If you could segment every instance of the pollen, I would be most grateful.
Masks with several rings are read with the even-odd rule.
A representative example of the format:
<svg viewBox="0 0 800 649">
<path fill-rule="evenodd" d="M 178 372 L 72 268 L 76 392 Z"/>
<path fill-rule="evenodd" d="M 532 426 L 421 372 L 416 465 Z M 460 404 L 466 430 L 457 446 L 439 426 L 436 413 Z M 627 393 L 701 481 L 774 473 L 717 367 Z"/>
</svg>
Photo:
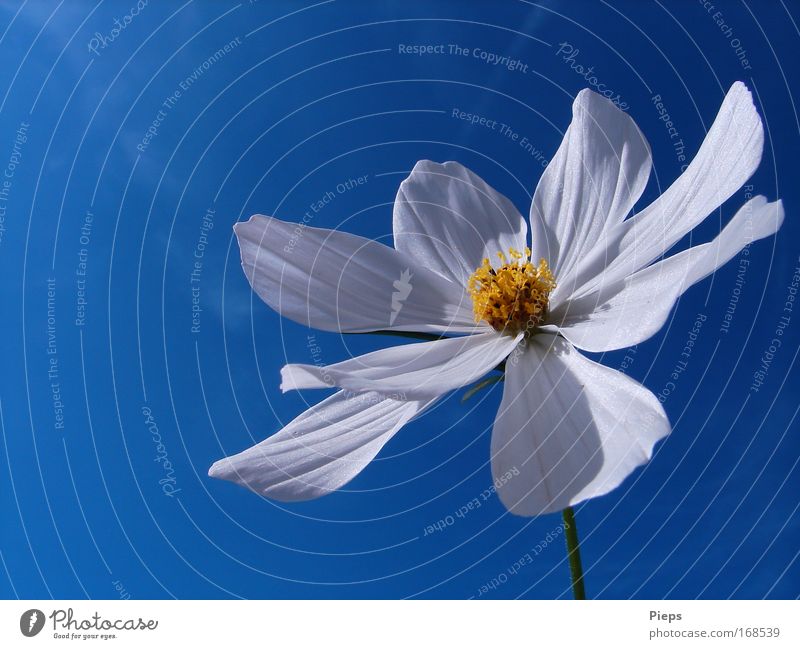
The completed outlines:
<svg viewBox="0 0 800 649">
<path fill-rule="evenodd" d="M 531 251 L 527 247 L 523 253 L 511 248 L 508 257 L 502 252 L 497 253 L 500 265 L 496 268 L 491 265 L 488 258 L 483 259 L 482 264 L 470 277 L 467 285 L 468 291 L 473 301 L 473 309 L 476 322 L 485 321 L 498 331 L 513 335 L 523 332 L 529 333 L 544 321 L 547 312 L 549 295 L 556 285 L 555 280 L 545 259 L 541 259 L 536 266 L 531 260 Z"/>
</svg>

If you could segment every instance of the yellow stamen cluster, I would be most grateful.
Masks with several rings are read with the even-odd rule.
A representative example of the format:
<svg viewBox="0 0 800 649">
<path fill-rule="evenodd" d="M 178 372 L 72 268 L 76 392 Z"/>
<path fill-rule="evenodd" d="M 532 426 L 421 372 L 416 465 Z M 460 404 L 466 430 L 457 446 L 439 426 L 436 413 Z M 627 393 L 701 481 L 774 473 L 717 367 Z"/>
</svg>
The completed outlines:
<svg viewBox="0 0 800 649">
<path fill-rule="evenodd" d="M 542 323 L 547 312 L 549 294 L 556 287 L 555 280 L 546 261 L 542 258 L 536 267 L 530 260 L 531 250 L 526 248 L 524 254 L 509 248 L 510 261 L 503 252 L 497 253 L 501 263 L 500 268 L 493 268 L 488 258 L 483 259 L 483 263 L 468 279 L 468 290 L 473 302 L 473 308 L 476 322 L 485 321 L 498 331 L 515 335 L 520 332 L 528 332 Z"/>
</svg>

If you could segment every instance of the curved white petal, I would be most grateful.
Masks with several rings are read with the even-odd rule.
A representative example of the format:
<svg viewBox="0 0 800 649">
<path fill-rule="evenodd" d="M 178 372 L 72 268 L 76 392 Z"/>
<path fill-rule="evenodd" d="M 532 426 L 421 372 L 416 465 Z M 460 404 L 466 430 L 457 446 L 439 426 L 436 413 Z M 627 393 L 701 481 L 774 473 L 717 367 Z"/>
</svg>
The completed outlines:
<svg viewBox="0 0 800 649">
<path fill-rule="evenodd" d="M 649 338 L 664 325 L 677 298 L 690 287 L 714 272 L 752 242 L 772 235 L 779 229 L 785 215 L 781 201 L 770 203 L 762 196 L 757 196 L 746 203 L 712 242 L 694 247 L 670 257 L 634 274 L 617 286 L 608 286 L 602 291 L 565 303 L 550 314 L 550 322 L 558 325 L 562 334 L 579 348 L 596 352 L 607 351 L 635 345 Z"/>
<path fill-rule="evenodd" d="M 761 160 L 764 138 L 762 122 L 755 108 L 750 92 L 742 82 L 736 82 L 728 92 L 718 113 L 697 154 L 683 174 L 655 201 L 632 218 L 622 223 L 607 241 L 606 257 L 613 259 L 603 273 L 587 283 L 585 287 L 574 294 L 584 294 L 601 284 L 613 284 L 622 280 L 660 257 L 737 191 L 753 174 Z"/>
<path fill-rule="evenodd" d="M 522 252 L 527 245 L 527 226 L 524 219 L 508 198 L 493 189 L 477 175 L 456 162 L 436 163 L 423 159 L 417 163 L 408 178 L 401 183 L 394 205 L 393 223 L 395 247 L 413 257 L 419 266 L 429 268 L 463 286 L 485 258 L 496 259 L 496 253 L 502 251 L 507 254 L 510 247 Z"/>
<path fill-rule="evenodd" d="M 234 227 L 241 251 L 242 263 L 246 276 L 259 297 L 283 316 L 317 329 L 348 332 L 388 329 L 419 331 L 471 331 L 475 329 L 471 300 L 461 285 L 455 285 L 433 272 L 417 265 L 406 255 L 377 242 L 340 231 L 321 229 L 286 222 L 270 217 L 257 215 Z"/>
<path fill-rule="evenodd" d="M 282 380 L 281 388 L 284 392 L 295 389 L 339 387 L 355 391 L 369 390 L 397 398 L 422 398 L 440 395 L 473 382 L 491 370 L 509 355 L 523 335 L 505 336 L 491 330 L 482 334 L 397 346 L 362 355 L 330 366 L 288 365 L 281 370 Z"/>
<path fill-rule="evenodd" d="M 492 470 L 499 497 L 513 514 L 530 516 L 557 511 L 586 499 L 602 495 L 617 487 L 635 468 L 649 461 L 655 443 L 670 432 L 670 425 L 659 401 L 649 390 L 623 374 L 589 360 L 563 339 L 544 334 L 533 337 L 526 352 L 507 364 L 503 397 L 492 435 Z"/>
<path fill-rule="evenodd" d="M 576 264 L 596 245 L 603 231 L 622 222 L 642 193 L 647 183 L 651 167 L 650 149 L 643 135 L 630 117 L 605 98 L 589 90 L 582 90 L 574 100 L 572 121 L 554 158 L 547 167 L 536 188 L 530 214 L 534 259 L 545 257 L 561 282 L 569 283 L 569 276 Z"/>
<path fill-rule="evenodd" d="M 300 415 L 280 431 L 266 440 L 238 454 L 216 461 L 209 470 L 209 476 L 229 480 L 267 497 L 282 501 L 301 501 L 320 497 L 341 487 L 352 479 L 372 460 L 391 437 L 413 417 L 432 404 L 434 400 L 422 401 L 400 401 L 389 399 L 375 393 L 356 394 L 340 391 Z"/>
</svg>

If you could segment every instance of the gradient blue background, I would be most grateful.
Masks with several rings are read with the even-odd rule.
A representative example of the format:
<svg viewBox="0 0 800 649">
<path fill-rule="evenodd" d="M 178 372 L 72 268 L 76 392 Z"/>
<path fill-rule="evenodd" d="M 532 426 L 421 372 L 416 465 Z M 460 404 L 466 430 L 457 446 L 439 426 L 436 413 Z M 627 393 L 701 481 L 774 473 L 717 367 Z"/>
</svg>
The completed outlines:
<svg viewBox="0 0 800 649">
<path fill-rule="evenodd" d="M 741 78 L 752 88 L 767 131 L 764 159 L 753 180 L 754 192 L 784 199 L 788 217 L 777 237 L 753 244 L 730 331 L 719 330 L 736 286 L 741 256 L 683 296 L 664 330 L 637 349 L 602 355 L 602 363 L 625 370 L 657 393 L 665 389 L 698 314 L 706 317 L 685 371 L 664 403 L 675 429 L 650 462 L 611 494 L 577 507 L 589 596 L 608 598 L 796 598 L 800 592 L 798 500 L 798 311 L 793 314 L 760 392 L 749 389 L 780 319 L 800 251 L 797 94 L 798 8 L 796 2 L 721 2 L 712 13 L 697 2 L 394 2 L 256 2 L 150 2 L 106 47 L 93 54 L 87 47 L 96 32 L 106 36 L 136 2 L 3 2 L 0 12 L 0 174 L 12 156 L 17 129 L 29 123 L 10 188 L 0 244 L 1 469 L 0 594 L 8 598 L 220 598 L 570 597 L 559 515 L 524 520 L 506 513 L 495 496 L 461 519 L 454 512 L 490 487 L 489 436 L 501 391 L 494 388 L 463 406 L 458 393 L 403 430 L 345 491 L 313 502 L 283 506 L 205 475 L 211 462 L 269 436 L 322 394 L 279 394 L 279 368 L 286 362 L 332 362 L 397 341 L 317 332 L 318 358 L 312 358 L 306 329 L 280 317 L 254 298 L 240 268 L 231 225 L 258 212 L 296 221 L 328 190 L 337 195 L 312 222 L 390 241 L 392 203 L 399 183 L 418 159 L 459 160 L 510 197 L 525 214 L 543 163 L 499 133 L 452 118 L 453 107 L 505 122 L 549 159 L 569 122 L 571 99 L 586 83 L 571 65 L 594 66 L 594 76 L 620 94 L 651 143 L 655 167 L 642 206 L 678 176 L 681 164 L 651 98 L 661 95 L 690 156 L 695 153 L 730 84 Z M 512 72 L 472 57 L 399 55 L 398 44 L 455 44 L 518 57 L 529 69 Z M 215 213 L 201 269 L 201 332 L 192 334 L 190 273 L 204 215 L 213 205 Z M 56 429 L 48 364 L 48 279 L 55 279 L 54 322 L 65 427 Z M 238 37 L 241 42 L 202 73 L 166 114 L 144 153 L 136 149 L 164 102 L 212 53 Z M 677 247 L 712 238 L 746 197 L 742 190 Z M 76 327 L 76 269 L 81 247 L 87 248 L 86 323 Z M 158 483 L 167 476 L 142 410 L 150 408 L 172 468 L 173 496 Z M 336 184 L 365 174 L 367 183 L 339 195 Z M 79 242 L 86 210 L 95 214 L 89 243 Z M 737 38 L 753 69 L 745 70 L 730 44 Z M 557 53 L 561 42 L 580 50 L 571 63 Z M 455 523 L 426 536 L 425 529 L 450 515 Z M 536 558 L 515 571 L 513 565 L 540 545 Z M 712 16 L 719 10 L 733 32 L 725 33 Z M 481 595 L 481 587 L 494 579 L 500 586 Z"/>
</svg>

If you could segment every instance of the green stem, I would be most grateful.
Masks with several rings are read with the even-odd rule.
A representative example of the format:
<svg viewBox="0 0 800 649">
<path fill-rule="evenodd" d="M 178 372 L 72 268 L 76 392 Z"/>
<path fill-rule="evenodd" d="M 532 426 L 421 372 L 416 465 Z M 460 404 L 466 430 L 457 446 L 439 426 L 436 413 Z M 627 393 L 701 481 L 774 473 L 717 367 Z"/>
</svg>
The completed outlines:
<svg viewBox="0 0 800 649">
<path fill-rule="evenodd" d="M 432 333 L 414 332 L 387 330 L 374 330 L 376 331 L 358 332 L 351 332 L 355 335 L 366 335 L 373 334 L 391 336 L 427 341 L 437 341 L 448 337 L 446 336 Z"/>
<path fill-rule="evenodd" d="M 474 384 L 466 391 L 461 400 L 464 403 L 478 392 L 483 389 L 504 380 L 505 376 L 504 374 L 490 376 Z"/>
<path fill-rule="evenodd" d="M 374 330 L 376 331 L 358 332 L 351 332 L 351 335 L 365 335 L 369 334 L 391 336 L 418 340 L 427 341 L 435 341 L 450 338 L 450 336 L 430 333 L 387 330 Z M 506 362 L 504 358 L 494 369 L 501 372 L 505 372 L 505 366 Z"/>
<path fill-rule="evenodd" d="M 584 585 L 583 571 L 580 556 L 579 543 L 577 529 L 575 521 L 574 513 L 571 507 L 568 507 L 563 510 L 563 517 L 565 528 L 565 534 L 568 557 L 571 575 L 573 593 L 576 600 L 582 600 L 586 599 Z"/>
</svg>

